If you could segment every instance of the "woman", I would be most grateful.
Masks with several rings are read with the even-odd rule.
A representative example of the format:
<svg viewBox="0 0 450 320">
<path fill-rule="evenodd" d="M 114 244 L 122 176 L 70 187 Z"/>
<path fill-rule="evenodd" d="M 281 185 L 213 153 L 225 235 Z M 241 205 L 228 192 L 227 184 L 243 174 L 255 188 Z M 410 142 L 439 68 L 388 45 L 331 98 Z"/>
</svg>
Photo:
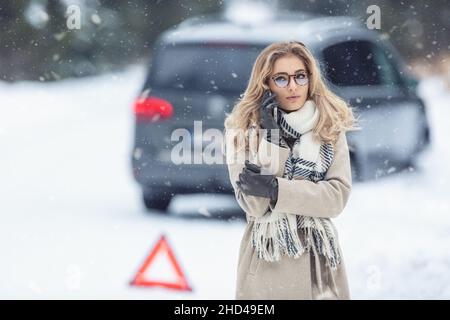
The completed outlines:
<svg viewBox="0 0 450 320">
<path fill-rule="evenodd" d="M 225 149 L 230 180 L 238 203 L 246 213 L 247 224 L 241 243 L 237 270 L 236 299 L 350 299 L 349 287 L 336 229 L 330 219 L 336 217 L 343 211 L 350 194 L 352 182 L 349 153 L 345 132 L 355 128 L 355 120 L 351 108 L 328 89 L 321 77 L 317 62 L 305 45 L 296 41 L 273 43 L 260 53 L 254 64 L 247 89 L 225 121 L 226 142 Z"/>
</svg>

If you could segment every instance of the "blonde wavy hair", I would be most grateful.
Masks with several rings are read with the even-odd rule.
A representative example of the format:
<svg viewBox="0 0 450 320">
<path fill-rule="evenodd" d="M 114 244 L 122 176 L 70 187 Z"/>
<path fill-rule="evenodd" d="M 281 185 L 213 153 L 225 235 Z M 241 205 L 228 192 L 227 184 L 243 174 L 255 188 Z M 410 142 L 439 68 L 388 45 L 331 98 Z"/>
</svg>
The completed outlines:
<svg viewBox="0 0 450 320">
<path fill-rule="evenodd" d="M 257 58 L 253 66 L 248 85 L 244 93 L 234 107 L 231 113 L 227 114 L 224 125 L 226 130 L 231 129 L 240 129 L 247 133 L 250 127 L 254 126 L 259 123 L 259 112 L 260 102 L 265 90 L 269 90 L 268 80 L 273 70 L 274 64 L 276 60 L 282 57 L 290 55 L 296 56 L 303 61 L 310 75 L 309 82 L 308 99 L 313 100 L 319 109 L 320 114 L 319 119 L 313 131 L 315 135 L 325 142 L 335 143 L 341 131 L 356 130 L 356 120 L 352 109 L 346 102 L 336 95 L 328 88 L 323 79 L 320 72 L 317 61 L 305 45 L 298 41 L 289 41 L 287 42 L 276 42 L 264 48 Z M 248 146 L 248 134 L 245 134 L 244 140 L 236 139 L 233 141 L 244 141 L 246 149 Z"/>
</svg>

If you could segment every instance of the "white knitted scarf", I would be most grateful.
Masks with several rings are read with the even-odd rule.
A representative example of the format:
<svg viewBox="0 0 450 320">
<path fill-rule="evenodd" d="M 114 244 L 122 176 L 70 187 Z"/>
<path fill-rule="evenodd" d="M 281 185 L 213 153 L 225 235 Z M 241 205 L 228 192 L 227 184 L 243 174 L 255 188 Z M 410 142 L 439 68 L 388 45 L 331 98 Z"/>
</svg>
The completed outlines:
<svg viewBox="0 0 450 320">
<path fill-rule="evenodd" d="M 330 267 L 335 270 L 341 260 L 336 229 L 329 218 L 319 218 L 301 215 L 301 212 L 294 214 L 273 211 L 269 209 L 264 216 L 255 219 L 252 231 L 252 243 L 260 259 L 268 261 L 279 261 L 283 253 L 293 258 L 299 258 L 305 251 L 310 252 L 311 246 L 315 246 L 316 252 L 325 256 Z M 330 166 L 333 159 L 333 147 L 331 143 L 322 143 L 313 136 L 313 129 L 319 119 L 319 111 L 313 100 L 307 100 L 301 108 L 295 111 L 288 113 L 280 109 L 278 104 L 274 109 L 274 116 L 281 129 L 281 136 L 295 138 L 295 142 L 290 151 L 289 156 L 286 162 L 283 177 L 290 180 L 295 179 L 306 179 L 315 183 L 324 179 L 326 172 Z M 311 199 L 308 201 L 321 201 L 321 199 Z"/>
</svg>

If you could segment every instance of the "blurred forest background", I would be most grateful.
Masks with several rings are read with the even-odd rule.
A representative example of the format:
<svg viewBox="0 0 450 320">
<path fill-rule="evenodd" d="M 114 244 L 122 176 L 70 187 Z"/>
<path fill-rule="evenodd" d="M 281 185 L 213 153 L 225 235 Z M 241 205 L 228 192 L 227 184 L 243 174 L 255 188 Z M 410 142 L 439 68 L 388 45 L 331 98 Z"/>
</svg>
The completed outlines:
<svg viewBox="0 0 450 320">
<path fill-rule="evenodd" d="M 193 0 L 129 0 L 2 0 L 0 4 L 0 80 L 7 81 L 30 80 L 51 81 L 69 77 L 80 77 L 120 69 L 132 63 L 145 63 L 150 57 L 152 45 L 159 33 L 181 22 L 189 17 L 222 12 L 231 1 Z M 431 1 L 409 0 L 364 0 L 360 1 L 338 0 L 321 1 L 317 0 L 299 0 L 273 1 L 262 1 L 281 9 L 303 11 L 332 16 L 347 15 L 358 18 L 365 22 L 369 14 L 365 12 L 368 6 L 375 4 L 381 8 L 381 30 L 377 31 L 390 38 L 406 60 L 419 75 L 438 72 L 449 67 L 448 61 L 450 49 L 449 29 L 450 25 L 450 0 Z M 81 29 L 69 30 L 66 24 L 67 16 L 67 7 L 74 4 L 80 8 L 81 18 Z"/>
</svg>

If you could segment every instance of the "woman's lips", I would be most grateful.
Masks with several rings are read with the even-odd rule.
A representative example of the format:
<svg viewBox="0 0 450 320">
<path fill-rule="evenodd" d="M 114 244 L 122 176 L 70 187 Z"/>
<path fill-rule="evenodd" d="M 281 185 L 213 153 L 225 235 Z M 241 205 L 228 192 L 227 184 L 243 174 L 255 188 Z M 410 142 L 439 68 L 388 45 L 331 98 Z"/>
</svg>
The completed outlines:
<svg viewBox="0 0 450 320">
<path fill-rule="evenodd" d="M 294 101 L 298 99 L 299 97 L 300 96 L 297 96 L 293 97 L 288 97 L 287 99 L 290 101 Z"/>
</svg>

